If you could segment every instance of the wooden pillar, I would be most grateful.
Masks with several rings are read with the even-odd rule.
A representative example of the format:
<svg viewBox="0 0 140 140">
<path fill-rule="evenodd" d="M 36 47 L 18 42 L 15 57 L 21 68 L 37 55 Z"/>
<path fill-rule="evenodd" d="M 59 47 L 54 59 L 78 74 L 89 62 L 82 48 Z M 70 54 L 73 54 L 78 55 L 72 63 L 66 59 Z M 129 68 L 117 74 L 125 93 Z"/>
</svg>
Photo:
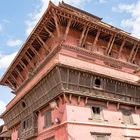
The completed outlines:
<svg viewBox="0 0 140 140">
<path fill-rule="evenodd" d="M 57 18 L 56 14 L 53 14 L 53 18 L 56 26 L 57 36 L 60 37 L 60 30 L 58 22 L 58 18 Z"/>
<path fill-rule="evenodd" d="M 112 49 L 116 36 L 115 34 L 114 36 L 110 46 L 107 51 L 107 55 L 109 55 Z"/>
<path fill-rule="evenodd" d="M 91 49 L 92 51 L 92 48 L 96 46 L 97 42 L 101 32 L 102 31 L 98 30 L 96 36 L 92 45 Z"/>
<path fill-rule="evenodd" d="M 81 47 L 85 33 L 85 32 L 87 28 L 87 26 L 84 26 L 83 30 L 81 34 L 81 36 L 79 42 L 79 46 Z"/>
<path fill-rule="evenodd" d="M 132 57 L 134 53 L 135 47 L 136 49 L 136 44 L 134 44 L 129 56 L 128 61 L 131 61 Z"/>
<path fill-rule="evenodd" d="M 65 32 L 64 37 L 64 42 L 66 40 L 69 30 L 72 20 L 73 19 L 69 19 Z"/>
<path fill-rule="evenodd" d="M 126 40 L 124 39 L 119 50 L 118 57 L 119 58 L 123 48 L 126 42 Z"/>
</svg>

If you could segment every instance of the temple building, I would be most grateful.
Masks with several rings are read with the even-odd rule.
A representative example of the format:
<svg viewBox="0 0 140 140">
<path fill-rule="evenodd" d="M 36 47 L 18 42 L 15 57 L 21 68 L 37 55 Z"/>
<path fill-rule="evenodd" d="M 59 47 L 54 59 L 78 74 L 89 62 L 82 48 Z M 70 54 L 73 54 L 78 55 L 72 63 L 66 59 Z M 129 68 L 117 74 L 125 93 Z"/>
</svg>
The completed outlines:
<svg viewBox="0 0 140 140">
<path fill-rule="evenodd" d="M 0 82 L 1 85 L 10 87 L 15 96 L 6 107 L 6 111 L 0 116 L 4 121 L 7 128 L 11 135 L 11 140 L 140 140 L 140 40 L 130 35 L 130 33 L 123 31 L 123 30 L 103 22 L 101 18 L 62 2 L 57 6 L 50 2 L 46 11 L 21 48 L 19 52 L 3 76 Z"/>
</svg>

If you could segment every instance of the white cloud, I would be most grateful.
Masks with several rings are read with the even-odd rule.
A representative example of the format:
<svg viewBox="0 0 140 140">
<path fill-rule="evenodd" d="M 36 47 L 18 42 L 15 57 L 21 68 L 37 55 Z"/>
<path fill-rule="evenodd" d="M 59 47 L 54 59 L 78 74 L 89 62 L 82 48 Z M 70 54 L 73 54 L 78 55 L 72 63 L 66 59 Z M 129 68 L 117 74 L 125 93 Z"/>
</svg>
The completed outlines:
<svg viewBox="0 0 140 140">
<path fill-rule="evenodd" d="M 0 69 L 3 68 L 7 68 L 15 57 L 17 53 L 18 52 L 15 52 L 9 55 L 0 55 Z"/>
<path fill-rule="evenodd" d="M 11 47 L 18 46 L 22 44 L 22 41 L 18 39 L 13 40 L 11 39 L 7 41 L 6 44 L 6 45 Z"/>
<path fill-rule="evenodd" d="M 131 29 L 132 35 L 140 38 L 140 0 L 139 0 L 135 3 L 127 5 L 129 4 L 120 4 L 116 7 L 112 9 L 113 11 L 117 12 L 121 12 L 125 13 L 124 12 L 130 15 L 130 18 L 124 19 L 122 20 L 121 24 L 123 27 L 127 27 Z"/>
<path fill-rule="evenodd" d="M 29 14 L 30 18 L 30 20 L 28 20 L 25 22 L 27 26 L 26 33 L 26 35 L 29 35 L 31 31 L 32 31 L 34 27 L 41 17 L 47 8 L 48 6 L 49 0 L 39 0 L 41 5 L 39 9 L 37 7 L 37 10 L 36 8 L 34 12 Z M 71 4 L 75 6 L 82 7 L 88 2 L 92 0 L 62 0 L 65 2 L 69 4 Z M 60 1 L 61 0 L 52 0 L 53 3 L 58 4 Z M 99 0 L 102 1 L 106 1 L 104 0 Z"/>
</svg>

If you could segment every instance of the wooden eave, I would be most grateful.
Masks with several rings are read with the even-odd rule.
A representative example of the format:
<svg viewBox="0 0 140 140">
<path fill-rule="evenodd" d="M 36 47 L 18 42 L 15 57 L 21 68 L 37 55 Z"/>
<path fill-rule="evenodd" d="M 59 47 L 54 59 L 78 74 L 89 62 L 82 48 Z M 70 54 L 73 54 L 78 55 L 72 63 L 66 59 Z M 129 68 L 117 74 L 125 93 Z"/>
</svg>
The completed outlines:
<svg viewBox="0 0 140 140">
<path fill-rule="evenodd" d="M 6 80 L 14 69 L 21 59 L 25 54 L 25 53 L 30 46 L 33 41 L 39 33 L 40 29 L 42 29 L 45 22 L 46 22 L 48 17 L 47 18 L 47 14 L 49 17 L 50 12 L 49 14 L 51 8 L 53 7 L 57 7 L 50 1 L 47 9 L 39 21 L 30 34 L 23 45 L 22 46 L 18 53 L 12 62 L 3 76 L 0 81 L 1 86 L 2 85 L 5 85 L 5 82 Z"/>
<path fill-rule="evenodd" d="M 25 54 L 28 48 L 30 48 L 30 47 L 32 43 L 40 32 L 43 27 L 49 19 L 52 15 L 53 17 L 52 10 L 58 16 L 62 16 L 62 17 L 70 19 L 70 18 L 78 23 L 80 23 L 88 26 L 91 28 L 102 30 L 110 34 L 118 34 L 116 35 L 120 38 L 125 38 L 130 42 L 134 42 L 138 45 L 140 45 L 139 41 L 140 40 L 136 38 L 129 35 L 130 34 L 126 32 L 113 26 L 108 24 L 101 21 L 101 18 L 95 16 L 88 13 L 84 11 L 69 5 L 64 3 L 65 2 L 60 3 L 59 6 L 55 6 L 51 1 L 46 11 L 33 30 L 29 36 L 26 41 L 23 45 L 15 58 L 3 76 L 0 82 L 1 85 L 5 85 L 7 83 L 5 83 L 7 79 L 12 72 L 15 68 L 21 59 Z M 81 16 L 76 13 L 79 12 L 80 14 L 84 14 L 88 16 L 93 18 L 86 18 L 86 16 Z M 11 88 L 11 85 L 10 86 Z"/>
<path fill-rule="evenodd" d="M 100 21 L 101 20 L 103 19 L 99 17 L 89 13 L 76 7 L 70 5 L 62 1 L 62 3 L 59 3 L 59 6 L 65 8 L 69 10 L 76 11 L 86 15 L 87 16 L 88 16 Z"/>
</svg>

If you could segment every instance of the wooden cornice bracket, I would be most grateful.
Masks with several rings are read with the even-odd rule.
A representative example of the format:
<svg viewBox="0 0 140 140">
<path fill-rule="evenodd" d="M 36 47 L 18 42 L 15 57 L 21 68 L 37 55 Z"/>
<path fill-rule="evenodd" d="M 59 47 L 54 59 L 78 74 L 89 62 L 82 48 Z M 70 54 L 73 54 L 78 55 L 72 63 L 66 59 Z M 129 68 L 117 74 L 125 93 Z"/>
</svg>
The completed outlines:
<svg viewBox="0 0 140 140">
<path fill-rule="evenodd" d="M 5 80 L 8 82 L 10 86 L 9 86 L 12 90 L 16 91 L 14 90 L 16 89 L 9 79 Z"/>
<path fill-rule="evenodd" d="M 92 51 L 93 47 L 97 46 L 96 45 L 101 32 L 102 31 L 98 30 L 95 38 L 92 45 L 91 49 Z"/>
<path fill-rule="evenodd" d="M 132 61 L 131 59 L 132 63 L 134 61 L 136 56 L 139 49 L 139 45 L 138 45 L 134 54 L 132 57 Z"/>
<path fill-rule="evenodd" d="M 41 36 L 37 36 L 37 38 L 42 44 L 42 45 L 47 52 L 51 51 L 50 50 L 48 46 L 46 44 L 40 37 Z M 40 43 L 40 45 L 41 45 L 41 44 Z"/>
<path fill-rule="evenodd" d="M 60 37 L 60 30 L 58 22 L 58 19 L 55 13 L 53 11 L 53 17 L 55 24 L 57 32 L 57 36 Z"/>
<path fill-rule="evenodd" d="M 116 37 L 116 33 L 113 38 L 109 47 L 107 51 L 107 55 L 109 55 L 113 47 L 114 42 Z"/>
<path fill-rule="evenodd" d="M 88 26 L 84 26 L 83 30 L 81 34 L 81 36 L 79 42 L 79 46 L 81 47 L 83 40 L 87 27 Z"/>
<path fill-rule="evenodd" d="M 107 55 L 108 55 L 108 51 L 110 47 L 114 37 L 112 34 L 111 36 L 108 43 L 105 53 Z"/>
<path fill-rule="evenodd" d="M 5 81 L 9 83 L 8 84 L 4 83 L 3 85 L 7 86 L 13 90 L 14 91 L 15 91 L 15 87 L 13 87 L 13 86 L 9 79 L 8 79 Z"/>
<path fill-rule="evenodd" d="M 36 50 L 32 45 L 30 48 L 33 52 L 35 54 L 36 54 L 39 59 L 40 60 L 41 60 L 41 56 L 39 52 L 37 51 Z"/>
<path fill-rule="evenodd" d="M 25 53 L 25 56 L 24 56 L 26 60 L 31 67 L 32 68 L 34 68 L 34 65 L 27 55 Z"/>
<path fill-rule="evenodd" d="M 86 31 L 85 34 L 85 35 L 82 42 L 81 46 L 83 46 L 85 44 L 87 37 L 90 27 L 91 26 L 88 26 Z"/>
<path fill-rule="evenodd" d="M 126 42 L 126 40 L 124 39 L 119 50 L 118 57 L 119 58 L 123 49 L 124 46 Z"/>
<path fill-rule="evenodd" d="M 15 73 L 18 73 L 18 75 L 23 82 L 25 80 L 23 76 L 21 74 L 17 68 L 13 69 L 17 72 Z"/>
<path fill-rule="evenodd" d="M 51 37 L 55 37 L 53 33 L 46 27 L 44 26 L 45 31 L 49 33 Z"/>
<path fill-rule="evenodd" d="M 134 53 L 135 47 L 136 49 L 136 44 L 134 44 L 129 56 L 128 61 L 130 62 L 132 59 L 132 57 Z"/>
<path fill-rule="evenodd" d="M 72 20 L 71 18 L 70 18 L 67 25 L 64 36 L 64 42 L 66 40 L 70 27 Z"/>
</svg>

